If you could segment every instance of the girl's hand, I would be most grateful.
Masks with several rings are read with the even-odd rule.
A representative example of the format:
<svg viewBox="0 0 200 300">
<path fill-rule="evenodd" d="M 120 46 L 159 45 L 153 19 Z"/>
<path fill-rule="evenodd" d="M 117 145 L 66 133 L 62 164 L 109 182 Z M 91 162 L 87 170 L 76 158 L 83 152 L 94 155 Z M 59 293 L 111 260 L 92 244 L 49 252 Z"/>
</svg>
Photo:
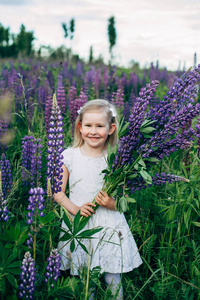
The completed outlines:
<svg viewBox="0 0 200 300">
<path fill-rule="evenodd" d="M 108 196 L 108 194 L 104 191 L 101 190 L 97 195 L 95 198 L 96 203 L 103 207 L 113 210 L 115 210 L 115 201 L 112 197 Z"/>
<path fill-rule="evenodd" d="M 91 206 L 95 207 L 96 205 L 94 203 L 90 202 L 87 203 L 83 204 L 78 210 L 82 211 L 81 212 L 80 214 L 83 216 L 87 217 L 90 216 L 96 212 L 94 210 Z"/>
</svg>

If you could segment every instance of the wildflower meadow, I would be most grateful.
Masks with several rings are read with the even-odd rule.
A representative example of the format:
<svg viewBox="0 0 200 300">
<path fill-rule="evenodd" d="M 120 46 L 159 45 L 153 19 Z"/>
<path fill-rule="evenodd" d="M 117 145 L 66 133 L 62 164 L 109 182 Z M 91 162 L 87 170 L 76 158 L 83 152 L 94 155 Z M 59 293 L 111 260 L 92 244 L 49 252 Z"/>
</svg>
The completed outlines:
<svg viewBox="0 0 200 300">
<path fill-rule="evenodd" d="M 116 209 L 124 213 L 139 250 L 143 263 L 139 268 L 122 275 L 124 299 L 154 299 L 158 300 L 181 299 L 200 299 L 200 191 L 199 187 L 200 181 L 200 95 L 199 91 L 200 73 L 200 65 L 185 71 L 171 72 L 153 65 L 147 68 L 141 69 L 135 65 L 129 69 L 105 64 L 101 62 L 87 63 L 77 59 L 61 62 L 35 59 L 11 60 L 0 61 L 0 298 L 5 300 L 26 299 L 89 299 L 91 287 L 97 285 L 96 299 L 112 299 L 111 292 L 105 285 L 99 267 L 92 270 L 87 265 L 80 272 L 79 276 L 73 276 L 66 272 L 60 272 L 61 258 L 57 247 L 61 230 L 61 222 L 63 218 L 69 230 L 62 237 L 74 252 L 75 240 L 84 247 L 80 240 L 87 238 L 91 238 L 100 228 L 84 232 L 84 227 L 87 221 L 78 212 L 73 222 L 69 214 L 60 206 L 54 202 L 53 195 L 60 190 L 61 181 L 62 151 L 73 143 L 74 124 L 79 110 L 87 101 L 94 99 L 105 99 L 114 104 L 118 112 L 120 128 L 118 144 L 114 149 L 108 148 L 108 167 L 105 172 L 103 189 L 116 199 Z"/>
</svg>

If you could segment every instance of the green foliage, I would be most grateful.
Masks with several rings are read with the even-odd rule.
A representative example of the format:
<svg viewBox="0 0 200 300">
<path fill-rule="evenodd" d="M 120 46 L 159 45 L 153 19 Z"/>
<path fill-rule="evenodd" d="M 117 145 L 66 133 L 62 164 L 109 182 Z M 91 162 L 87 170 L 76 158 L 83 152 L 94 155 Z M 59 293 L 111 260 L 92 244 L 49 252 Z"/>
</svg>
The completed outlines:
<svg viewBox="0 0 200 300">
<path fill-rule="evenodd" d="M 15 276 L 20 274 L 21 270 L 20 268 L 21 262 L 22 261 L 16 261 L 16 252 L 13 248 L 13 250 L 14 251 L 6 249 L 0 242 L 0 254 L 1 252 L 0 259 L 0 291 L 2 296 L 4 297 L 6 292 L 9 285 L 7 284 L 9 284 L 16 289 L 18 288 L 17 280 L 16 280 Z"/>
<path fill-rule="evenodd" d="M 93 229 L 83 230 L 83 229 L 88 221 L 88 218 L 83 219 L 80 215 L 80 210 L 76 215 L 72 223 L 66 213 L 64 213 L 63 218 L 64 222 L 69 230 L 65 230 L 64 228 L 61 229 L 64 233 L 60 239 L 60 241 L 64 241 L 68 242 L 66 243 L 67 245 L 70 241 L 70 249 L 72 253 L 75 249 L 75 241 L 81 246 L 86 253 L 88 253 L 88 251 L 84 244 L 80 241 L 83 239 L 92 239 L 92 235 L 102 230 L 104 228 L 100 227 L 96 227 Z"/>
</svg>

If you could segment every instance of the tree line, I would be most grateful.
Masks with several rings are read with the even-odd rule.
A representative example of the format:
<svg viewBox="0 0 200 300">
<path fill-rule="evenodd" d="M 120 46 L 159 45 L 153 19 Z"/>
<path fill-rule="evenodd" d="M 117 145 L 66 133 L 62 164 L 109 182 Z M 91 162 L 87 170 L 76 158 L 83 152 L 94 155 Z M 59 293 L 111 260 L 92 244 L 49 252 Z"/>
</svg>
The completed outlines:
<svg viewBox="0 0 200 300">
<path fill-rule="evenodd" d="M 36 52 L 33 47 L 33 41 L 36 39 L 33 31 L 27 31 L 23 23 L 20 28 L 20 32 L 18 34 L 14 34 L 10 32 L 10 28 L 5 28 L 0 22 L 0 58 L 17 58 L 35 56 Z M 109 43 L 109 51 L 111 59 L 113 58 L 113 48 L 116 43 L 117 34 L 115 26 L 115 17 L 111 16 L 108 20 L 107 32 Z M 69 21 L 69 25 L 66 23 L 61 23 L 62 28 L 64 32 L 64 39 L 70 38 L 71 41 L 74 37 L 75 29 L 75 19 L 73 18 Z M 45 46 L 41 45 L 39 50 L 37 51 L 37 55 L 40 56 L 42 48 L 46 48 L 49 52 L 49 54 L 52 54 L 50 50 L 52 46 Z M 93 57 L 93 46 L 90 46 L 89 61 L 92 62 L 94 58 Z"/>
</svg>

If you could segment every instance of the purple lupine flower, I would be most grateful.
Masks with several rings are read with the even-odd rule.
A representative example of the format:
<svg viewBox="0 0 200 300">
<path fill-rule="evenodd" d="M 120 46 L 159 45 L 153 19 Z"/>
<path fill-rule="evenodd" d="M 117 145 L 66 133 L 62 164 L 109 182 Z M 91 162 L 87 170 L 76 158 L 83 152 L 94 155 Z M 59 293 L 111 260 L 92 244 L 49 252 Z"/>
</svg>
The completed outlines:
<svg viewBox="0 0 200 300">
<path fill-rule="evenodd" d="M 167 182 L 182 181 L 187 181 L 182 177 L 177 177 L 174 175 L 156 174 L 151 178 L 144 169 L 148 171 L 150 166 L 164 157 L 177 150 L 190 148 L 195 137 L 200 138 L 200 124 L 196 124 L 193 129 L 191 126 L 193 119 L 200 115 L 200 104 L 198 103 L 194 106 L 193 101 L 197 94 L 197 90 L 195 86 L 197 80 L 200 76 L 200 66 L 190 73 L 192 74 L 185 73 L 182 80 L 185 82 L 184 88 L 178 84 L 175 85 L 180 89 L 176 93 L 180 99 L 180 103 L 176 103 L 176 99 L 171 97 L 176 89 L 172 87 L 166 102 L 164 101 L 160 104 L 158 112 L 155 107 L 148 112 L 149 103 L 152 99 L 155 89 L 158 85 L 157 81 L 151 83 L 146 89 L 142 89 L 133 106 L 131 115 L 129 119 L 129 124 L 127 134 L 121 138 L 120 143 L 114 163 L 114 170 L 124 166 L 131 166 L 140 157 L 144 160 L 142 164 L 134 168 L 140 177 L 134 176 L 133 181 L 128 181 L 127 187 L 131 188 L 132 193 L 143 188 L 147 187 L 148 184 L 163 184 Z M 160 111 L 166 115 L 162 115 L 162 119 L 159 119 Z M 148 135 L 156 128 L 154 135 Z M 154 118 L 156 114 L 158 116 L 159 122 Z M 149 125 L 145 124 L 153 124 L 154 129 Z M 151 112 L 154 111 L 155 115 Z"/>
<path fill-rule="evenodd" d="M 200 136 L 198 136 L 197 147 L 198 147 L 197 150 L 197 154 L 199 158 L 200 156 Z M 198 126 L 200 126 L 200 117 L 198 120 Z"/>
<path fill-rule="evenodd" d="M 88 101 L 88 97 L 86 95 L 83 91 L 83 89 L 81 89 L 77 102 L 77 106 L 79 110 L 83 105 L 84 107 L 84 104 Z"/>
<path fill-rule="evenodd" d="M 3 221 L 7 222 L 9 218 L 8 212 L 9 213 L 7 206 L 7 202 L 4 197 L 2 190 L 2 185 L 1 170 L 0 171 L 0 220 L 5 220 Z"/>
<path fill-rule="evenodd" d="M 42 158 L 41 153 L 42 145 L 40 144 L 41 140 L 40 138 L 35 138 L 33 141 L 33 147 L 31 153 L 32 154 L 30 158 L 31 162 L 30 176 L 31 186 L 37 186 L 39 181 L 41 177 L 42 162 Z"/>
<path fill-rule="evenodd" d="M 138 97 L 136 99 L 134 104 L 132 108 L 132 111 L 129 120 L 128 132 L 126 136 L 122 137 L 120 141 L 120 145 L 117 152 L 114 163 L 115 166 L 120 165 L 118 164 L 132 163 L 133 159 L 133 155 L 132 154 L 134 150 L 138 147 L 139 140 L 139 136 L 140 128 L 145 118 L 146 114 L 146 110 L 148 106 L 150 100 L 158 85 L 158 81 L 154 81 L 150 84 L 146 84 L 146 88 L 142 88 L 140 92 Z"/>
<path fill-rule="evenodd" d="M 89 94 L 89 85 L 86 79 L 83 86 L 83 91 L 87 98 L 88 100 Z"/>
<path fill-rule="evenodd" d="M 127 80 L 127 78 L 125 77 L 127 77 L 125 73 L 123 72 L 119 81 L 118 88 L 120 90 L 124 90 Z"/>
<path fill-rule="evenodd" d="M 22 178 L 23 184 L 29 184 L 32 186 L 37 186 L 38 182 L 41 177 L 42 160 L 41 151 L 42 146 L 40 143 L 41 139 L 37 138 L 36 140 L 33 136 L 25 136 L 22 140 Z"/>
<path fill-rule="evenodd" d="M 50 115 L 52 108 L 52 102 L 53 104 L 52 96 L 47 96 L 45 104 L 45 117 L 46 131 L 49 129 L 49 121 Z"/>
<path fill-rule="evenodd" d="M 83 71 L 84 67 L 83 63 L 82 63 L 79 61 L 78 60 L 76 67 L 75 73 L 77 77 L 81 78 L 83 74 Z"/>
<path fill-rule="evenodd" d="M 33 218 L 39 215 L 43 218 L 45 214 L 44 213 L 45 206 L 44 205 L 45 199 L 43 198 L 44 192 L 44 190 L 40 187 L 36 187 L 38 188 L 31 188 L 29 192 L 29 199 L 28 197 L 29 204 L 27 208 L 28 212 L 29 211 L 27 215 L 28 221 L 27 219 L 27 224 L 31 225 L 34 221 Z"/>
<path fill-rule="evenodd" d="M 45 281 L 47 283 L 49 282 L 52 289 L 54 286 L 54 280 L 55 282 L 57 281 L 59 276 L 60 276 L 60 269 L 59 271 L 61 264 L 61 259 L 60 254 L 59 254 L 57 249 L 52 249 L 51 253 L 50 254 L 49 258 L 47 258 L 48 263 L 46 269 L 45 278 L 46 276 Z"/>
<path fill-rule="evenodd" d="M 160 173 L 155 173 L 152 177 L 152 184 L 155 185 L 159 185 L 168 183 L 172 183 L 180 181 L 185 182 L 189 182 L 189 180 L 181 176 L 176 175 L 172 174 L 167 174 L 163 172 L 162 173 L 158 174 Z"/>
<path fill-rule="evenodd" d="M 166 154 L 167 156 L 171 153 L 179 149 L 186 149 L 191 147 L 191 142 L 196 134 L 200 134 L 200 126 L 196 126 L 194 130 L 191 126 L 188 130 L 184 130 L 186 125 L 193 119 L 200 114 L 200 105 L 198 102 L 195 107 L 190 103 L 183 107 L 179 110 L 176 110 L 174 114 L 171 115 L 168 122 L 164 126 L 164 128 L 159 131 L 144 144 L 139 148 L 139 152 L 142 153 L 142 157 L 147 157 L 152 156 L 161 160 Z M 178 132 L 182 129 L 181 133 Z"/>
<path fill-rule="evenodd" d="M 147 115 L 147 119 L 148 118 L 155 121 L 154 126 L 156 129 L 161 127 L 159 126 L 164 126 L 171 116 L 175 111 L 180 109 L 188 103 L 192 103 L 197 96 L 198 91 L 197 90 L 196 83 L 200 76 L 200 65 L 193 70 L 189 72 L 184 73 L 182 77 L 178 79 L 170 89 L 166 96 L 163 96 L 163 100 L 159 101 L 156 105 L 151 108 Z"/>
<path fill-rule="evenodd" d="M 103 80 L 104 86 L 104 97 L 106 100 L 107 96 L 108 91 L 107 90 L 109 81 L 108 68 L 109 67 L 104 66 Z"/>
<path fill-rule="evenodd" d="M 117 92 L 114 92 L 112 93 L 111 102 L 117 109 L 121 108 L 122 109 L 124 105 L 124 93 L 122 89 L 118 89 Z"/>
<path fill-rule="evenodd" d="M 46 107 L 46 100 L 50 94 L 51 93 L 50 91 L 49 82 L 46 80 L 44 83 L 44 85 L 39 85 L 38 90 L 37 92 L 38 102 L 42 107 Z"/>
<path fill-rule="evenodd" d="M 101 70 L 99 67 L 99 69 L 95 71 L 93 79 L 93 84 L 95 88 L 95 93 L 97 98 L 99 98 L 99 92 L 101 81 Z"/>
<path fill-rule="evenodd" d="M 136 74 L 132 72 L 131 74 L 130 72 L 130 77 L 129 81 L 131 85 L 132 85 L 135 92 L 136 94 L 137 92 L 137 88 L 139 80 L 137 75 Z"/>
<path fill-rule="evenodd" d="M 57 104 L 56 96 L 54 94 L 53 100 L 53 104 L 50 119 L 49 125 L 49 129 L 47 135 L 47 140 L 48 138 L 47 144 L 48 148 L 47 150 L 48 154 L 47 159 L 48 160 L 47 165 L 47 181 L 49 177 L 51 179 L 50 180 L 52 188 L 52 194 L 61 191 L 62 177 L 61 172 L 62 174 L 62 160 L 63 156 L 62 156 L 64 141 L 64 136 L 63 131 L 64 133 L 63 125 L 64 125 L 63 121 L 63 117 L 59 108 Z"/>
<path fill-rule="evenodd" d="M 59 74 L 57 78 L 57 89 L 60 87 L 64 86 L 63 85 L 62 80 L 63 82 L 63 76 Z"/>
<path fill-rule="evenodd" d="M 2 119 L 0 119 L 0 140 L 2 138 L 5 133 L 6 133 L 8 129 L 8 125 L 6 121 Z"/>
<path fill-rule="evenodd" d="M 57 101 L 59 108 L 60 106 L 61 112 L 64 116 L 66 108 L 65 90 L 63 86 L 59 86 L 57 90 Z"/>
<path fill-rule="evenodd" d="M 19 288 L 19 298 L 32 299 L 34 299 L 35 285 L 36 277 L 36 273 L 35 262 L 31 255 L 29 251 L 25 253 L 24 258 L 22 262 L 22 266 L 20 268 L 22 269 L 22 273 L 20 275 L 20 279 L 22 283 L 20 283 Z"/>
<path fill-rule="evenodd" d="M 33 136 L 25 136 L 22 140 L 22 171 L 21 173 L 22 177 L 22 181 L 24 184 L 28 181 L 27 180 L 31 167 L 31 163 L 30 159 L 32 150 L 33 142 Z M 30 177 L 29 180 L 30 182 Z"/>
<path fill-rule="evenodd" d="M 128 102 L 126 102 L 125 101 L 124 106 L 123 114 L 125 121 L 129 121 L 128 120 L 130 116 L 130 106 Z"/>
<path fill-rule="evenodd" d="M 77 109 L 78 111 L 77 102 L 77 90 L 75 86 L 71 86 L 70 88 L 69 95 L 69 105 L 70 115 L 70 119 L 72 130 L 71 129 L 72 135 L 73 137 L 74 129 L 74 125 L 77 115 Z"/>
<path fill-rule="evenodd" d="M 6 155 L 3 153 L 1 157 L 0 163 L 0 167 L 2 179 L 2 190 L 4 198 L 5 200 L 7 196 L 7 195 L 10 191 L 12 187 L 12 175 L 10 163 L 8 159 L 6 159 Z"/>
<path fill-rule="evenodd" d="M 141 177 L 138 178 L 133 180 L 129 180 L 126 185 L 130 188 L 131 192 L 132 193 L 136 193 L 134 192 L 139 191 L 147 188 L 147 186 L 150 186 L 155 185 L 153 186 L 159 185 L 163 185 L 167 183 L 171 184 L 172 183 L 180 181 L 184 182 L 188 182 L 190 181 L 181 176 L 176 175 L 172 174 L 167 174 L 163 172 L 161 173 L 155 173 L 152 177 L 152 184 L 149 184 L 147 185 L 143 178 Z"/>
<path fill-rule="evenodd" d="M 76 87 L 72 86 L 70 89 L 70 118 L 72 129 L 72 135 L 73 137 L 74 128 L 74 124 L 78 114 L 78 110 L 87 102 L 88 98 L 84 92 L 82 88 L 81 90 L 78 98 L 77 96 L 77 92 Z"/>
<path fill-rule="evenodd" d="M 132 89 L 130 95 L 129 99 L 130 107 L 132 108 L 136 100 L 136 97 L 134 92 L 133 91 Z"/>
</svg>

